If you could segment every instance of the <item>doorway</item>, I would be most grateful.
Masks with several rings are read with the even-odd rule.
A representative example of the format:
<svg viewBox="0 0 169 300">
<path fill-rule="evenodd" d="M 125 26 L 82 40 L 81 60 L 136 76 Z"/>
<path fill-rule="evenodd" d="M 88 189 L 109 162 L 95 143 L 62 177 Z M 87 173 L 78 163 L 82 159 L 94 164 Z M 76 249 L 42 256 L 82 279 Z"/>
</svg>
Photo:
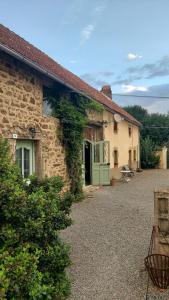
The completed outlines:
<svg viewBox="0 0 169 300">
<path fill-rule="evenodd" d="M 85 158 L 84 162 L 85 160 L 85 185 L 90 185 L 91 183 L 91 143 L 89 141 L 85 141 L 84 150 Z"/>
<path fill-rule="evenodd" d="M 86 185 L 109 185 L 110 183 L 110 146 L 108 141 L 91 142 L 88 140 L 84 140 L 83 147 L 83 155 L 82 174 L 83 184 Z"/>
<path fill-rule="evenodd" d="M 129 150 L 129 166 L 131 169 L 132 165 L 132 152 L 133 151 Z"/>
</svg>

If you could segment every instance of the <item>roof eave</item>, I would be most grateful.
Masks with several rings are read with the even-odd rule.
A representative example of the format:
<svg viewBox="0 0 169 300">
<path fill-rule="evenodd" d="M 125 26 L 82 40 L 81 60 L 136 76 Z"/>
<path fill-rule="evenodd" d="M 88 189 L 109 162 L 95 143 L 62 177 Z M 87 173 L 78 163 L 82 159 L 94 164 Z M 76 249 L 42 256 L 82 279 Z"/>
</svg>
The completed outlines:
<svg viewBox="0 0 169 300">
<path fill-rule="evenodd" d="M 139 127 L 143 126 L 142 125 L 139 121 L 135 120 L 137 121 L 132 120 L 128 118 L 124 115 L 121 113 L 117 113 L 120 115 L 127 121 L 130 123 L 131 123 Z M 114 110 L 105 105 L 104 105 L 108 111 L 109 111 L 114 114 L 118 112 Z"/>
<path fill-rule="evenodd" d="M 91 99 L 91 97 L 90 97 L 83 92 L 75 88 L 69 84 L 59 78 L 51 73 L 45 70 L 37 64 L 26 58 L 22 55 L 12 49 L 11 49 L 5 45 L 1 43 L 0 44 L 0 49 L 5 52 L 21 61 L 25 63 L 36 70 L 45 75 L 67 87 L 72 90 L 86 97 Z"/>
<path fill-rule="evenodd" d="M 82 91 L 75 88 L 74 87 L 63 80 L 62 80 L 55 75 L 45 70 L 37 64 L 28 59 L 14 50 L 5 45 L 1 43 L 0 44 L 0 49 L 10 55 L 16 58 L 22 62 L 23 62 L 31 67 L 36 70 L 50 78 L 56 81 L 70 89 L 83 96 L 86 97 L 91 100 L 95 100 L 95 101 L 100 103 L 98 100 L 94 99 L 93 99 L 88 95 Z M 120 115 L 122 115 L 124 119 L 133 124 L 140 127 L 142 123 L 136 122 L 133 120 L 131 120 L 122 114 Z M 114 110 L 109 108 L 107 105 L 103 104 L 102 105 L 108 110 L 113 113 L 118 113 Z"/>
</svg>

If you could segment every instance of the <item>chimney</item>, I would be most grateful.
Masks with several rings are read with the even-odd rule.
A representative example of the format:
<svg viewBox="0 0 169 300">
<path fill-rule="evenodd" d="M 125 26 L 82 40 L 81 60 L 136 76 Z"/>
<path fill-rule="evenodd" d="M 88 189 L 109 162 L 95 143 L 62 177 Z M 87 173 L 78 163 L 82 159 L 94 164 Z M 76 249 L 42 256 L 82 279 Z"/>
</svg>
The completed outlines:
<svg viewBox="0 0 169 300">
<path fill-rule="evenodd" d="M 104 85 L 101 90 L 102 93 L 106 95 L 106 96 L 110 98 L 111 101 L 112 99 L 112 93 L 111 86 L 109 85 Z"/>
</svg>

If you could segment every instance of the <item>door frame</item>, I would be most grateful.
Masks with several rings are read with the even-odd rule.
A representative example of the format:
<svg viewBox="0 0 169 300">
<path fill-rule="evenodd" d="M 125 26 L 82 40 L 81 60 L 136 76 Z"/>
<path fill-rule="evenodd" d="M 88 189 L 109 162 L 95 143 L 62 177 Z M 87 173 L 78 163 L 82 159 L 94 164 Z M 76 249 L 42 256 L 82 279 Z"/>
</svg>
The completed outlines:
<svg viewBox="0 0 169 300">
<path fill-rule="evenodd" d="M 91 156 L 90 163 L 90 171 L 91 185 L 109 185 L 110 183 L 110 142 L 106 140 L 102 140 L 97 142 L 94 142 L 90 140 L 86 139 L 84 139 L 83 144 L 82 167 L 82 178 L 84 187 L 86 185 L 85 176 L 85 142 L 91 143 L 90 144 L 90 158 Z M 99 148 L 99 161 L 97 162 L 95 162 L 95 148 L 97 144 Z M 104 152 L 104 145 L 108 144 L 106 145 L 108 145 L 107 161 L 105 161 Z M 106 180 L 104 184 L 103 182 L 105 181 L 101 178 L 104 178 L 104 171 L 106 175 L 108 173 L 107 182 Z M 97 184 L 94 176 L 95 176 L 99 175 L 98 176 Z"/>
<path fill-rule="evenodd" d="M 90 184 L 92 184 L 92 146 L 93 142 L 92 141 L 88 139 L 84 139 L 83 142 L 82 158 L 82 178 L 83 184 L 84 186 L 88 185 L 86 183 L 85 172 L 86 174 L 85 163 L 85 144 L 87 141 L 90 145 L 90 176 L 91 180 Z"/>
</svg>

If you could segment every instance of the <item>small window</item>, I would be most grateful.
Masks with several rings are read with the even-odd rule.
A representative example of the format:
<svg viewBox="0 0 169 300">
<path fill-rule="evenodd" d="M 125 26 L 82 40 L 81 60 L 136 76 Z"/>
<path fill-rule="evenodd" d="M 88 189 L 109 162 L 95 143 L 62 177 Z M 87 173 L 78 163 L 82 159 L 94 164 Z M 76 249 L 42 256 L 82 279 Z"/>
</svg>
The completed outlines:
<svg viewBox="0 0 169 300">
<path fill-rule="evenodd" d="M 132 127 L 130 125 L 128 128 L 129 137 L 131 137 L 132 133 Z"/>
<path fill-rule="evenodd" d="M 43 106 L 42 111 L 43 109 L 43 115 L 47 116 L 51 116 L 53 111 L 52 110 L 51 104 L 50 104 L 48 99 L 51 97 L 55 96 L 54 95 L 53 89 L 51 89 L 45 86 L 43 86 Z"/>
<path fill-rule="evenodd" d="M 136 150 L 134 150 L 133 155 L 134 157 L 134 161 L 136 161 Z"/>
<path fill-rule="evenodd" d="M 52 110 L 51 106 L 48 102 L 47 100 L 43 100 L 43 110 L 42 108 L 43 112 L 43 115 L 46 116 L 51 116 L 52 114 Z"/>
<path fill-rule="evenodd" d="M 114 133 L 118 133 L 118 124 L 115 120 L 114 123 Z"/>
<path fill-rule="evenodd" d="M 33 174 L 34 172 L 35 167 L 34 166 L 34 145 L 32 141 L 17 141 L 16 146 L 16 152 L 15 156 L 16 160 L 16 164 L 17 164 L 24 179 L 25 178 L 26 178 Z"/>
<path fill-rule="evenodd" d="M 114 167 L 118 167 L 118 150 L 114 150 Z"/>
</svg>

